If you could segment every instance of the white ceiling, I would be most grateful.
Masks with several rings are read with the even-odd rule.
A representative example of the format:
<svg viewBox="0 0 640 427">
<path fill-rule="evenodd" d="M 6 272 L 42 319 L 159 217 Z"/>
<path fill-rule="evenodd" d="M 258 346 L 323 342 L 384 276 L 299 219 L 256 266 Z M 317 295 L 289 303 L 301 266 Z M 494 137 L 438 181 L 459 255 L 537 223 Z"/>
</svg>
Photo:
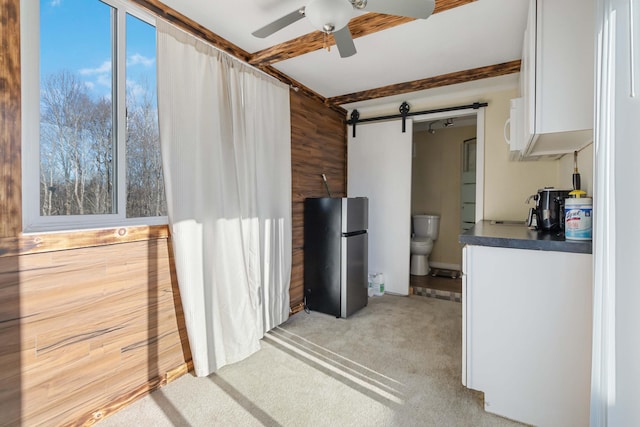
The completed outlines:
<svg viewBox="0 0 640 427">
<path fill-rule="evenodd" d="M 335 45 L 330 52 L 321 50 L 273 64 L 278 69 L 324 97 L 331 97 L 403 82 L 421 79 L 463 70 L 516 60 L 521 57 L 528 0 L 480 0 L 436 14 L 425 20 L 418 20 L 354 40 L 358 54 L 348 58 L 340 58 Z M 307 4 L 311 0 L 245 0 L 223 1 L 199 0 L 163 0 L 164 3 L 248 52 L 253 53 L 308 33 L 315 30 L 305 18 L 265 39 L 253 38 L 252 32 L 270 22 Z"/>
</svg>

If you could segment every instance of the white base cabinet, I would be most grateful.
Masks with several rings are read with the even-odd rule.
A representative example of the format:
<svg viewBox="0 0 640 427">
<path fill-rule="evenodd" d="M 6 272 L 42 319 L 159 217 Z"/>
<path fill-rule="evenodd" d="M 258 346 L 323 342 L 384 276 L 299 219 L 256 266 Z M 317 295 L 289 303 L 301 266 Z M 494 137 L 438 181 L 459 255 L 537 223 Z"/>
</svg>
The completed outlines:
<svg viewBox="0 0 640 427">
<path fill-rule="evenodd" d="M 511 419 L 538 426 L 587 426 L 589 422 L 592 322 L 592 255 L 572 253 L 466 245 L 463 250 L 463 383 L 466 387 L 484 392 L 485 410 Z"/>
</svg>

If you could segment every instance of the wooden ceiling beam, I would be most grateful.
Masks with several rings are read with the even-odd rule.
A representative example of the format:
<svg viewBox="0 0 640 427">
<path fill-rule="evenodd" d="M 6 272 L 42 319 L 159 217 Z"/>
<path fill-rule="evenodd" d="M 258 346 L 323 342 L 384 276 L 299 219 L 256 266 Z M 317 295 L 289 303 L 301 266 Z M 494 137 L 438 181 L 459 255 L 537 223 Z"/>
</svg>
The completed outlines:
<svg viewBox="0 0 640 427">
<path fill-rule="evenodd" d="M 333 36 L 328 37 L 322 32 L 316 31 L 254 53 L 249 60 L 250 65 L 263 66 L 306 54 L 335 44 Z M 366 13 L 352 19 L 348 25 L 354 39 L 414 21 L 414 18 L 396 16 L 374 13 Z M 478 0 L 437 0 L 433 14 L 470 3 Z"/>
<path fill-rule="evenodd" d="M 395 84 L 345 95 L 328 98 L 326 102 L 330 105 L 341 105 L 389 96 L 429 89 L 461 83 L 520 72 L 521 60 L 515 60 L 513 61 L 466 70 L 441 75 L 413 81 Z"/>
</svg>

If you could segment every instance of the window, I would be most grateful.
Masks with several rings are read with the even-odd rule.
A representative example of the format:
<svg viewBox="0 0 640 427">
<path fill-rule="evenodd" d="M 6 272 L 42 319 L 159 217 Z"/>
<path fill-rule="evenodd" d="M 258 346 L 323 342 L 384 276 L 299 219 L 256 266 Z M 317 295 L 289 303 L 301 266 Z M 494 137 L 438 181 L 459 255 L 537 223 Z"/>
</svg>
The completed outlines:
<svg viewBox="0 0 640 427">
<path fill-rule="evenodd" d="M 23 92 L 23 220 L 25 232 L 107 227 L 127 225 L 149 225 L 166 223 L 166 206 L 160 154 L 157 112 L 155 44 L 155 20 L 149 14 L 122 0 L 22 0 L 23 19 L 21 24 Z M 38 15 L 40 20 L 29 19 Z"/>
</svg>

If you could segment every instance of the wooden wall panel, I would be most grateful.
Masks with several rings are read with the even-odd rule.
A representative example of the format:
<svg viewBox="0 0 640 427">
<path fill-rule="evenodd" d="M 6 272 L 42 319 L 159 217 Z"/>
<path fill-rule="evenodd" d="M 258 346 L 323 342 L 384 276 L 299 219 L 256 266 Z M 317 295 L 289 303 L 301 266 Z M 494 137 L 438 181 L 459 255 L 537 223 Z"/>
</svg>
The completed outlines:
<svg viewBox="0 0 640 427">
<path fill-rule="evenodd" d="M 20 29 L 19 0 L 0 0 L 0 238 L 16 236 L 21 230 L 21 127 L 20 42 L 19 37 Z M 23 408 L 21 389 L 22 389 L 20 338 L 21 340 L 19 278 L 17 258 L 0 259 L 0 376 L 0 425 L 18 425 Z"/>
<path fill-rule="evenodd" d="M 346 197 L 346 131 L 345 116 L 329 108 L 316 100 L 291 90 L 292 162 L 292 211 L 293 259 L 290 298 L 292 307 L 303 301 L 304 226 L 303 221 L 304 207 L 304 199 L 308 197 L 322 197 L 328 196 L 320 174 L 325 173 L 332 195 L 338 197 Z"/>
<path fill-rule="evenodd" d="M 22 387 L 21 366 L 22 355 L 20 342 L 21 338 L 19 281 L 19 270 L 17 257 L 10 258 L 0 258 L 0 415 L 0 425 L 20 425 L 20 415 L 22 411 L 22 396 L 21 391 Z"/>
<path fill-rule="evenodd" d="M 0 258 L 0 320 L 1 364 L 7 359 L 20 359 L 20 370 L 0 370 L 0 384 L 20 385 L 16 389 L 23 403 L 21 420 L 3 418 L 13 410 L 9 406 L 15 399 L 0 399 L 0 425 L 58 425 L 82 423 L 91 424 L 118 408 L 114 401 L 122 404 L 130 393 L 141 388 L 148 389 L 149 384 L 163 384 L 166 373 L 187 363 L 191 360 L 171 254 L 167 238 L 114 245 Z M 19 319 L 5 319 L 4 315 L 18 300 L 20 308 Z M 16 336 L 8 326 L 20 324 L 20 335 Z M 7 347 L 7 340 L 20 340 Z"/>
<path fill-rule="evenodd" d="M 19 0 L 0 0 L 0 136 L 0 237 L 11 237 L 21 231 L 21 173 L 20 140 L 21 130 L 20 55 L 20 49 Z"/>
</svg>

